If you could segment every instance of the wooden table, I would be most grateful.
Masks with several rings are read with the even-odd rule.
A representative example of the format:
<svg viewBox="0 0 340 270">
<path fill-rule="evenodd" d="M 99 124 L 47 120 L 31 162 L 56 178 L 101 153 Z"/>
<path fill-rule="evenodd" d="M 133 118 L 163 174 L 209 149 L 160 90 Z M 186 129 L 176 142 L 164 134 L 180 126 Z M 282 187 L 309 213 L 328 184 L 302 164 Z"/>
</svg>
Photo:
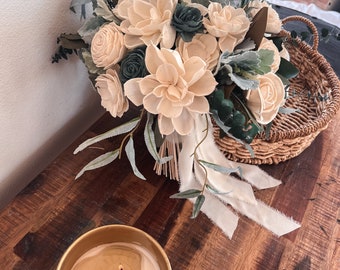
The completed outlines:
<svg viewBox="0 0 340 270">
<path fill-rule="evenodd" d="M 86 139 L 105 131 L 130 117 L 126 114 L 125 119 L 113 119 L 106 114 L 84 134 L 71 145 L 6 207 L 0 213 L 0 269 L 37 270 L 54 269 L 63 253 L 76 238 L 90 229 L 107 224 L 123 224 L 132 225 L 145 231 L 155 238 L 165 249 L 174 270 L 206 269 L 210 270 L 259 269 L 340 269 L 340 112 L 327 129 L 320 134 L 308 149 L 296 158 L 275 166 L 263 166 L 261 167 L 284 183 L 275 189 L 256 191 L 256 197 L 303 224 L 301 228 L 289 234 L 279 238 L 243 215 L 231 241 L 202 213 L 195 219 L 190 219 L 192 208 L 190 201 L 172 199 L 168 197 L 178 191 L 178 182 L 156 175 L 153 171 L 153 160 L 147 152 L 144 146 L 141 133 L 136 137 L 138 166 L 148 181 L 143 181 L 135 177 L 131 171 L 129 163 L 125 157 L 103 168 L 85 173 L 81 179 L 75 181 L 74 177 L 85 164 L 108 149 L 115 149 L 119 140 L 109 140 L 97 144 L 95 148 L 87 149 L 77 155 L 73 155 L 74 149 Z"/>
</svg>

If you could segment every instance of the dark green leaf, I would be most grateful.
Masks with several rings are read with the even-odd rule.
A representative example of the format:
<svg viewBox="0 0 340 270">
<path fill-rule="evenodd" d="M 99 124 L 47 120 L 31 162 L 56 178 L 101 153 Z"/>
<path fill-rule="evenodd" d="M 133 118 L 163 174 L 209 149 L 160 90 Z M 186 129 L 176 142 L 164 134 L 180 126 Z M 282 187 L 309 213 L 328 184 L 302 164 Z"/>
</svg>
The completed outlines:
<svg viewBox="0 0 340 270">
<path fill-rule="evenodd" d="M 325 38 L 326 37 L 329 35 L 329 30 L 324 28 L 322 29 L 321 30 L 321 37 Z"/>
<path fill-rule="evenodd" d="M 290 34 L 292 38 L 297 38 L 298 36 L 297 32 L 294 30 L 292 30 Z"/>
<path fill-rule="evenodd" d="M 310 37 L 310 33 L 305 31 L 300 33 L 301 39 L 301 40 L 305 40 Z"/>
<path fill-rule="evenodd" d="M 218 109 L 218 114 L 220 118 L 223 122 L 227 121 L 228 119 L 232 117 L 232 113 L 233 113 L 234 106 L 232 101 L 228 99 L 223 99 Z"/>
<path fill-rule="evenodd" d="M 279 69 L 277 72 L 279 74 L 284 77 L 284 78 L 289 79 L 296 77 L 298 75 L 299 71 L 292 63 L 287 60 L 283 58 L 281 58 Z"/>
</svg>

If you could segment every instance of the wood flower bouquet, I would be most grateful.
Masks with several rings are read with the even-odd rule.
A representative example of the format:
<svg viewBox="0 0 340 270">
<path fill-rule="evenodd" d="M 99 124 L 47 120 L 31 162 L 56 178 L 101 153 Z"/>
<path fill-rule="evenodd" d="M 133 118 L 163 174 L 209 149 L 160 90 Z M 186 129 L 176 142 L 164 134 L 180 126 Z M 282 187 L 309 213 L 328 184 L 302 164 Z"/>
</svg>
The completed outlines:
<svg viewBox="0 0 340 270">
<path fill-rule="evenodd" d="M 90 79 L 101 97 L 103 107 L 114 117 L 121 117 L 132 105 L 140 108 L 140 116 L 122 125 L 86 141 L 76 149 L 75 154 L 98 141 L 126 133 L 118 149 L 105 153 L 88 164 L 78 173 L 77 178 L 86 172 L 111 163 L 125 152 L 137 177 L 145 179 L 136 166 L 133 135 L 143 123 L 145 143 L 156 164 L 155 173 L 164 173 L 180 182 L 180 192 L 171 197 L 190 199 L 194 204 L 192 218 L 196 217 L 201 209 L 231 238 L 236 227 L 239 216 L 226 205 L 232 206 L 236 211 L 249 217 L 279 236 L 298 228 L 299 224 L 256 199 L 253 192 L 252 185 L 259 189 L 274 187 L 281 183 L 255 166 L 235 162 L 226 158 L 216 143 L 220 138 L 227 137 L 238 143 L 252 156 L 254 152 L 250 143 L 261 133 L 269 133 L 271 124 L 278 114 L 290 114 L 297 111 L 293 108 L 282 108 L 289 96 L 289 80 L 298 74 L 298 69 L 289 62 L 289 55 L 283 43 L 287 37 L 281 37 L 282 23 L 277 13 L 264 1 L 243 1 L 169 0 L 73 0 L 70 7 L 74 12 L 79 8 L 84 19 L 86 14 L 85 4 L 92 3 L 93 15 L 87 19 L 76 34 L 62 34 L 58 39 L 60 46 L 52 61 L 57 62 L 75 51 L 88 69 Z"/>
</svg>

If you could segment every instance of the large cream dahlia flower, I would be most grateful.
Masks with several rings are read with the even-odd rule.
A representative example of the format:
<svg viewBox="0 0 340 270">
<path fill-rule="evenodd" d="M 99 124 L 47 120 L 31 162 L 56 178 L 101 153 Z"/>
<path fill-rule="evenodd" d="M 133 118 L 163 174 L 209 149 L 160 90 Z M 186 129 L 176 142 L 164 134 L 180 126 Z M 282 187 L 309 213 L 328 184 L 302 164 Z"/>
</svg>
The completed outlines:
<svg viewBox="0 0 340 270">
<path fill-rule="evenodd" d="M 143 104 L 144 108 L 149 112 L 158 116 L 158 123 L 161 134 L 166 135 L 176 132 L 181 135 L 186 135 L 190 133 L 194 126 L 194 120 L 198 113 L 209 113 L 209 105 L 205 96 L 213 92 L 217 83 L 212 73 L 208 68 L 206 63 L 200 57 L 194 56 L 183 62 L 178 52 L 173 50 L 163 48 L 159 49 L 154 45 L 149 45 L 146 50 L 145 62 L 150 75 L 143 78 L 137 78 L 129 80 L 124 84 L 125 94 L 134 104 L 138 106 Z"/>
</svg>

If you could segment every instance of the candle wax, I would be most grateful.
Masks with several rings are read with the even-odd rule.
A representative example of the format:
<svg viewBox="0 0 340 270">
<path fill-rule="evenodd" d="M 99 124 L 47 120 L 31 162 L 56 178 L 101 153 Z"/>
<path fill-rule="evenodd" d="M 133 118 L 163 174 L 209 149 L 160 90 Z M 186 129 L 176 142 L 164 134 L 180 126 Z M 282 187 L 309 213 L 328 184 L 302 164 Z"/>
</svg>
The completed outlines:
<svg viewBox="0 0 340 270">
<path fill-rule="evenodd" d="M 156 260 L 152 254 L 147 249 L 142 246 L 137 244 L 131 243 L 116 242 L 111 244 L 104 244 L 91 249 L 81 256 L 76 262 L 72 268 L 72 270 L 94 270 L 92 269 L 101 270 L 161 270 Z"/>
</svg>

